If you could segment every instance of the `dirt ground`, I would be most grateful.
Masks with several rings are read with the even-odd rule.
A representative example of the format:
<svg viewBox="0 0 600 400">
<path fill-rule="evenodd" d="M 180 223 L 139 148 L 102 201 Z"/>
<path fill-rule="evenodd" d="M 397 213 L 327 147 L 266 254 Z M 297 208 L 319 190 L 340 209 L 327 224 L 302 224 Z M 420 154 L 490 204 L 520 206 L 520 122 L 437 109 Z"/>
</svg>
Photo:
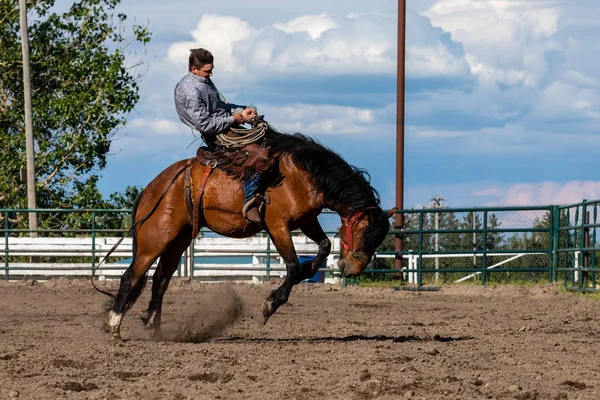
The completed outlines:
<svg viewBox="0 0 600 400">
<path fill-rule="evenodd" d="M 289 305 L 283 306 L 264 327 L 260 322 L 259 309 L 261 302 L 278 281 L 262 285 L 224 285 L 174 280 L 166 295 L 163 320 L 167 341 L 152 342 L 138 317 L 149 301 L 149 288 L 123 320 L 123 345 L 111 345 L 102 327 L 105 318 L 101 311 L 106 297 L 96 292 L 87 281 L 58 279 L 46 282 L 24 281 L 0 283 L 0 399 L 347 399 L 600 399 L 600 303 L 592 298 L 561 292 L 559 284 L 533 288 L 510 287 L 446 286 L 435 292 L 413 292 L 354 287 L 344 289 L 327 284 L 303 284 L 293 291 Z M 114 281 L 104 286 L 117 288 Z"/>
</svg>

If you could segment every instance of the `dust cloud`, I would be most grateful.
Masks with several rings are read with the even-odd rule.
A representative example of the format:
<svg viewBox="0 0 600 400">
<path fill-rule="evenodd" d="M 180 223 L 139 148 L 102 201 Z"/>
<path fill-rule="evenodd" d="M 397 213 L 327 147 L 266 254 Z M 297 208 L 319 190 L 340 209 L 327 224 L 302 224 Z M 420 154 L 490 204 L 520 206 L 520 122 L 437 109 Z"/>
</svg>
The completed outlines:
<svg viewBox="0 0 600 400">
<path fill-rule="evenodd" d="M 199 299 L 198 304 L 185 316 L 184 321 L 172 340 L 176 342 L 187 342 L 196 343 L 208 341 L 219 336 L 243 316 L 244 304 L 241 298 L 231 286 L 219 285 L 215 285 L 203 298 Z"/>
</svg>

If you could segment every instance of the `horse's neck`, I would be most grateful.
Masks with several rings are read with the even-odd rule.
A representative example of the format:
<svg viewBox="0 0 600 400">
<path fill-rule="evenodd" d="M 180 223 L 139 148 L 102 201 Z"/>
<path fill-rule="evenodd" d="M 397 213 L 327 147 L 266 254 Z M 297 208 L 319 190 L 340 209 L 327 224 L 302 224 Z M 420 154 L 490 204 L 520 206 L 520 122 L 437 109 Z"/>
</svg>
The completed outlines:
<svg viewBox="0 0 600 400">
<path fill-rule="evenodd" d="M 310 174 L 296 166 L 288 155 L 280 157 L 280 171 L 284 179 L 284 183 L 288 188 L 290 193 L 294 193 L 293 198 L 289 201 L 308 201 L 313 209 L 320 209 L 327 208 L 341 215 L 353 214 L 357 211 L 354 206 L 350 203 L 350 199 L 345 197 L 343 193 L 337 193 L 332 196 L 331 193 L 325 194 L 315 187 L 314 179 Z M 360 197 L 361 210 L 368 206 L 367 202 L 368 196 L 373 196 L 372 192 L 366 192 L 359 196 L 354 193 L 352 197 L 356 198 Z M 357 190 L 362 188 L 357 186 Z M 373 200 L 374 205 L 377 203 Z"/>
<path fill-rule="evenodd" d="M 316 209 L 324 207 L 322 194 L 314 187 L 314 180 L 310 174 L 296 166 L 288 156 L 284 156 L 280 161 L 280 171 L 284 179 L 283 183 L 295 199 L 290 199 L 290 201 L 297 201 L 307 203 L 306 206 Z"/>
</svg>

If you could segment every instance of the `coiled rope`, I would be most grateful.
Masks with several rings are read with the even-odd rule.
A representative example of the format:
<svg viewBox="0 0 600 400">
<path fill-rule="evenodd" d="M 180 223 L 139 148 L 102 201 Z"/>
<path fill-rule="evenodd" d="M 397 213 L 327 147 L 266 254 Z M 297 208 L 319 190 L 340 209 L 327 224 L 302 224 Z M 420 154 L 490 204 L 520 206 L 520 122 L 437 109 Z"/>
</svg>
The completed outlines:
<svg viewBox="0 0 600 400">
<path fill-rule="evenodd" d="M 227 134 L 220 134 L 216 136 L 220 143 L 230 149 L 238 149 L 243 147 L 248 144 L 255 142 L 261 138 L 264 137 L 268 129 L 268 124 L 265 122 L 260 122 L 256 127 L 248 129 L 230 128 L 231 132 L 239 136 L 231 137 L 225 135 Z"/>
</svg>

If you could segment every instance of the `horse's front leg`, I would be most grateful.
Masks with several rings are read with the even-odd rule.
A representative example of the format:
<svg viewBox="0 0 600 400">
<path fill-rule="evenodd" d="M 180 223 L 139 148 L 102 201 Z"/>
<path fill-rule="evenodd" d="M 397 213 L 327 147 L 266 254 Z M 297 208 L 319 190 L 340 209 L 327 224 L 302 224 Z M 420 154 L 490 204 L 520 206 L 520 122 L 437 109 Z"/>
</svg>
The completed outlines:
<svg viewBox="0 0 600 400">
<path fill-rule="evenodd" d="M 269 234 L 279 254 L 286 264 L 287 273 L 283 283 L 276 289 L 271 292 L 263 303 L 261 309 L 264 319 L 265 325 L 272 314 L 274 314 L 279 307 L 287 302 L 293 285 L 299 282 L 299 278 L 301 274 L 301 268 L 293 243 L 289 229 L 285 226 L 278 229 L 270 229 Z"/>
<path fill-rule="evenodd" d="M 315 219 L 306 223 L 300 227 L 301 231 L 311 240 L 318 244 L 318 252 L 311 264 L 302 264 L 300 271 L 299 281 L 292 283 L 295 284 L 299 283 L 304 280 L 312 278 L 318 271 L 323 262 L 326 260 L 330 253 L 331 249 L 331 242 L 323 230 L 317 219 Z"/>
</svg>

